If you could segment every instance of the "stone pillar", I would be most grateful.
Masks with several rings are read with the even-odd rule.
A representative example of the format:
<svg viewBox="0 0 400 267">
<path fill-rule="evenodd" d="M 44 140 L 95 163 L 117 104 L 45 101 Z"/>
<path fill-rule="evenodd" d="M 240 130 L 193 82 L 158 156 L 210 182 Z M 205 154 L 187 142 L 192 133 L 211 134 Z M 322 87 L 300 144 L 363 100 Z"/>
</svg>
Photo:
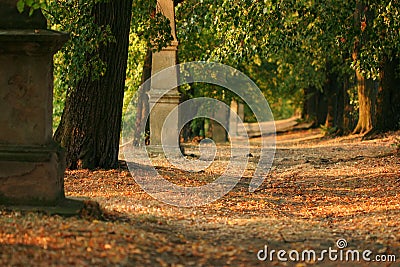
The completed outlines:
<svg viewBox="0 0 400 267">
<path fill-rule="evenodd" d="M 239 117 L 240 117 L 243 122 L 244 122 L 244 116 L 245 118 L 244 109 L 244 104 L 241 102 L 239 102 L 238 105 L 238 109 L 237 113 Z"/>
<path fill-rule="evenodd" d="M 215 142 L 216 143 L 223 143 L 227 142 L 228 136 L 227 132 L 223 126 L 219 123 L 220 122 L 228 126 L 229 112 L 224 110 L 218 110 L 214 115 L 219 122 L 213 120 L 211 120 L 212 130 L 212 138 Z"/>
<path fill-rule="evenodd" d="M 63 150 L 52 140 L 53 59 L 54 53 L 61 48 L 68 38 L 67 34 L 46 30 L 46 21 L 40 11 L 35 11 L 34 15 L 20 14 L 16 8 L 17 0 L 0 0 L 0 123 L 1 127 L 0 134 L 0 204 L 25 205 L 53 205 L 64 198 L 64 187 L 63 180 L 65 167 Z"/>
<path fill-rule="evenodd" d="M 231 111 L 229 119 L 229 129 L 230 131 L 233 135 L 233 137 L 236 137 L 242 134 L 239 133 L 238 124 L 239 123 L 238 118 L 240 118 L 244 123 L 244 104 L 235 100 L 233 98 L 230 105 Z M 236 116 L 235 114 L 236 112 Z"/>
<path fill-rule="evenodd" d="M 161 96 L 165 89 L 177 84 L 178 74 L 175 70 L 171 72 L 167 79 L 158 80 L 154 79 L 151 82 L 151 87 L 149 94 L 150 108 L 152 108 L 150 115 L 150 147 L 156 147 L 161 145 L 161 131 L 165 120 L 169 113 L 179 104 L 180 96 L 177 88 L 175 88 L 161 98 Z M 164 48 L 159 52 L 154 53 L 152 57 L 152 75 L 162 70 L 177 64 L 177 51 L 178 43 L 176 38 L 175 25 L 175 13 L 173 0 L 158 0 L 157 5 L 157 12 L 162 12 L 162 14 L 169 18 L 171 25 L 173 40 L 169 46 Z M 178 127 L 178 118 L 176 118 L 176 126 L 176 130 Z"/>
</svg>

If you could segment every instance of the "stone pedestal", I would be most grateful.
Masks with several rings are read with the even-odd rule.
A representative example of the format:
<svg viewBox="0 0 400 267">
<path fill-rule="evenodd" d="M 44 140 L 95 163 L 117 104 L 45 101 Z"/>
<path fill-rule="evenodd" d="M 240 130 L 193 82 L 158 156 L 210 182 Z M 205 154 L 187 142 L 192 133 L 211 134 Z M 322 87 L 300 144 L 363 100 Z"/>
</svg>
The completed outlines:
<svg viewBox="0 0 400 267">
<path fill-rule="evenodd" d="M 177 88 L 173 87 L 177 85 L 177 74 L 175 69 L 171 69 L 171 74 L 163 75 L 163 79 L 157 80 L 153 79 L 151 82 L 151 89 L 149 92 L 149 98 L 151 111 L 150 116 L 150 146 L 158 146 L 162 144 L 161 139 L 161 133 L 164 122 L 166 118 L 174 108 L 178 106 L 180 100 L 180 96 Z M 176 46 L 171 46 L 166 48 L 165 48 L 160 52 L 153 54 L 152 73 L 153 74 L 172 66 L 176 65 Z M 175 88 L 171 90 L 166 94 L 164 95 L 166 88 Z M 178 128 L 178 118 L 172 121 L 176 121 L 176 131 Z"/>
<path fill-rule="evenodd" d="M 177 88 L 176 88 L 178 76 L 177 70 L 173 68 L 170 68 L 171 73 L 167 75 L 163 75 L 163 79 L 152 79 L 151 84 L 151 88 L 149 92 L 149 98 L 151 111 L 150 116 L 150 147 L 153 147 L 153 150 L 161 150 L 156 148 L 162 145 L 161 134 L 164 122 L 166 118 L 174 108 L 178 106 L 180 100 L 180 96 Z M 158 12 L 162 12 L 171 22 L 172 35 L 174 39 L 168 47 L 164 48 L 159 52 L 154 53 L 152 57 L 152 76 L 160 71 L 176 65 L 177 63 L 177 51 L 178 43 L 176 39 L 175 28 L 175 20 L 174 5 L 172 0 L 158 0 Z M 178 127 L 178 118 L 171 120 L 176 122 L 176 132 L 171 135 L 176 135 Z M 166 94 L 162 95 L 166 90 L 167 89 L 174 88 Z M 171 136 L 171 138 L 179 138 L 176 136 Z"/>
<path fill-rule="evenodd" d="M 229 129 L 230 133 L 234 136 L 231 137 L 236 137 L 240 135 L 238 127 L 239 119 L 243 122 L 244 122 L 244 104 L 237 101 L 234 99 L 232 99 L 230 106 L 231 110 L 229 118 Z"/>
<path fill-rule="evenodd" d="M 0 0 L 1 13 L 7 13 L 5 9 L 9 8 L 15 22 L 0 20 L 0 152 L 0 204 L 25 205 L 52 205 L 65 198 L 63 180 L 65 167 L 63 150 L 52 140 L 53 57 L 54 53 L 59 50 L 68 38 L 66 34 L 32 27 L 46 24 L 43 17 L 39 15 L 31 18 L 19 14 L 15 9 L 16 1 Z"/>
<path fill-rule="evenodd" d="M 224 125 L 229 126 L 228 122 L 229 116 L 228 111 L 224 110 L 218 110 L 214 115 L 217 121 L 211 120 L 212 130 L 212 139 L 213 139 L 215 143 L 223 143 L 227 142 L 228 138 L 228 134 L 224 127 L 221 125 Z"/>
</svg>

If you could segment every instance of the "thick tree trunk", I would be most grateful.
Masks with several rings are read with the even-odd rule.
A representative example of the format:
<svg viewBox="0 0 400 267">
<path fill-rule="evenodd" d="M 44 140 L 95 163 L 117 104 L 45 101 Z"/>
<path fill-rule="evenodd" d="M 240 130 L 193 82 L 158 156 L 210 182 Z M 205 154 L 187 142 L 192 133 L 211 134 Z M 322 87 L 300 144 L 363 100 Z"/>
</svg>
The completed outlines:
<svg viewBox="0 0 400 267">
<path fill-rule="evenodd" d="M 325 122 L 325 127 L 328 128 L 332 129 L 335 127 L 334 120 L 335 117 L 334 116 L 335 108 L 334 110 L 335 101 L 334 96 L 330 96 L 328 97 L 327 106 L 327 114 Z"/>
<path fill-rule="evenodd" d="M 327 100 L 327 115 L 325 123 L 325 127 L 329 129 L 330 134 L 341 135 L 346 134 L 350 132 L 350 122 L 351 106 L 349 102 L 349 97 L 347 91 L 349 88 L 349 77 L 344 75 L 340 75 L 335 72 L 331 72 L 328 76 L 325 86 L 324 90 Z M 328 66 L 328 71 L 333 69 Z"/>
<path fill-rule="evenodd" d="M 304 90 L 304 101 L 302 113 L 302 119 L 309 121 L 314 121 L 313 127 L 317 127 L 324 124 L 326 120 L 327 112 L 327 102 L 325 97 L 323 93 L 319 90 L 313 87 Z"/>
<path fill-rule="evenodd" d="M 399 62 L 398 59 L 390 61 L 383 61 L 379 81 L 380 82 L 366 79 L 357 73 L 359 104 L 359 120 L 354 132 L 364 134 L 367 139 L 375 133 L 399 129 L 400 127 L 400 80 L 397 75 L 396 71 L 399 66 Z"/>
<path fill-rule="evenodd" d="M 366 79 L 357 71 L 356 73 L 357 81 L 359 108 L 359 117 L 357 125 L 354 130 L 353 133 L 367 134 L 373 130 L 374 128 L 375 105 L 376 97 L 376 82 L 370 79 Z"/>
<path fill-rule="evenodd" d="M 353 107 L 350 103 L 350 98 L 348 92 L 351 86 L 350 79 L 350 77 L 345 77 L 343 81 L 341 89 L 338 98 L 338 112 L 337 116 L 338 116 L 337 122 L 338 134 L 341 135 L 349 134 L 351 131 L 355 126 L 355 121 L 352 115 L 354 111 Z"/>
<path fill-rule="evenodd" d="M 397 58 L 392 60 L 385 60 L 382 66 L 380 74 L 380 82 L 378 90 L 378 97 L 376 103 L 376 130 L 381 131 L 396 130 L 400 128 L 400 79 L 398 75 L 399 61 Z"/>
<path fill-rule="evenodd" d="M 344 81 L 341 81 L 337 80 L 336 83 L 337 90 L 335 94 L 335 111 L 334 122 L 334 126 L 336 130 L 336 135 L 341 135 L 345 132 L 344 125 L 344 118 L 345 98 L 345 85 Z"/>
<path fill-rule="evenodd" d="M 331 129 L 335 127 L 335 117 L 337 101 L 336 96 L 337 98 L 337 87 L 336 89 L 337 82 L 337 78 L 335 74 L 330 74 L 327 79 L 325 84 L 324 91 L 325 94 L 327 99 L 327 113 L 325 123 L 325 127 Z"/>
<path fill-rule="evenodd" d="M 109 25 L 116 41 L 105 46 L 101 46 L 98 51 L 102 60 L 107 64 L 107 70 L 104 76 L 94 82 L 91 77 L 83 78 L 67 97 L 65 107 L 60 124 L 53 138 L 66 148 L 67 168 L 74 169 L 79 167 L 86 168 L 115 168 L 118 164 L 118 158 L 122 113 L 123 100 L 128 51 L 129 34 L 132 6 L 132 0 L 115 0 L 98 4 L 92 12 L 98 25 Z"/>
</svg>

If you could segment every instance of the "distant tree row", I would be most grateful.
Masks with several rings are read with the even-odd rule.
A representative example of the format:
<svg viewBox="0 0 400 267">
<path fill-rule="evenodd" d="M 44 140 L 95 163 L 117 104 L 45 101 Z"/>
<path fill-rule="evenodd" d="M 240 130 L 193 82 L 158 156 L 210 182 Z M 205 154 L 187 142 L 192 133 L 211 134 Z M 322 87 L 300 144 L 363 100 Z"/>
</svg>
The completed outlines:
<svg viewBox="0 0 400 267">
<path fill-rule="evenodd" d="M 257 1 L 235 0 L 186 0 L 178 6 L 177 13 L 178 33 L 181 44 L 179 57 L 180 61 L 203 60 L 217 60 L 237 67 L 254 79 L 273 104 L 279 103 L 278 98 L 287 99 L 291 97 L 293 104 L 302 105 L 302 115 L 304 119 L 311 120 L 317 125 L 323 125 L 331 132 L 342 134 L 352 132 L 370 135 L 378 131 L 400 129 L 400 81 L 399 77 L 400 25 L 400 6 L 399 1 L 380 0 L 376 1 L 302 0 L 269 0 Z"/>
</svg>

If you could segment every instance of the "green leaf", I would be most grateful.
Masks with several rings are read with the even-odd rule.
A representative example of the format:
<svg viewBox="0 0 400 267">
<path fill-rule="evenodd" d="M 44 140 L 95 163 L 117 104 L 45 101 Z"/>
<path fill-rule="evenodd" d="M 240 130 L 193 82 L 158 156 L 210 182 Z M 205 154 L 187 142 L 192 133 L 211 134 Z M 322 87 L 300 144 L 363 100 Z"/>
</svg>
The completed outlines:
<svg viewBox="0 0 400 267">
<path fill-rule="evenodd" d="M 46 2 L 42 2 L 40 5 L 41 10 L 42 9 L 46 9 L 47 7 L 47 3 Z"/>
<path fill-rule="evenodd" d="M 20 13 L 22 13 L 24 11 L 25 5 L 25 1 L 23 0 L 19 0 L 17 3 L 17 8 Z"/>
</svg>

